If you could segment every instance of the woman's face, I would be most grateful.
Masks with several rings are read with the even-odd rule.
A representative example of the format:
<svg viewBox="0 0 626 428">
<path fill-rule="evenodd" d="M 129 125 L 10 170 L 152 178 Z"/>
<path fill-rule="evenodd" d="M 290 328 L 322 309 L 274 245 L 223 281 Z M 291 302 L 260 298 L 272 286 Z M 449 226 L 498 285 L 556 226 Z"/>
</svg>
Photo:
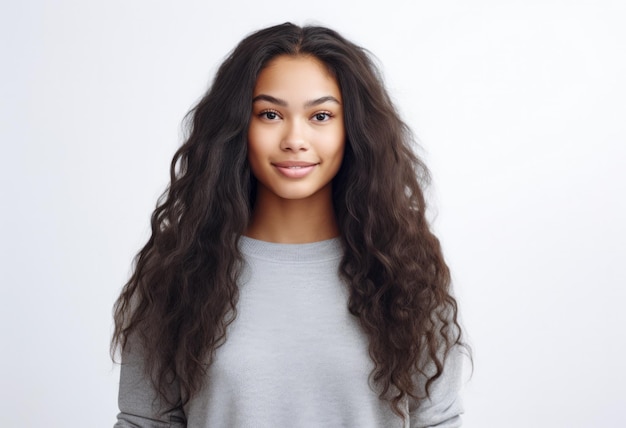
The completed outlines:
<svg viewBox="0 0 626 428">
<path fill-rule="evenodd" d="M 253 111 L 248 132 L 248 159 L 252 172 L 258 181 L 257 196 L 269 194 L 284 199 L 306 199 L 323 192 L 331 196 L 331 183 L 340 168 L 344 153 L 345 135 L 341 92 L 336 80 L 328 71 L 323 63 L 311 56 L 279 56 L 271 61 L 259 74 L 253 93 Z"/>
</svg>

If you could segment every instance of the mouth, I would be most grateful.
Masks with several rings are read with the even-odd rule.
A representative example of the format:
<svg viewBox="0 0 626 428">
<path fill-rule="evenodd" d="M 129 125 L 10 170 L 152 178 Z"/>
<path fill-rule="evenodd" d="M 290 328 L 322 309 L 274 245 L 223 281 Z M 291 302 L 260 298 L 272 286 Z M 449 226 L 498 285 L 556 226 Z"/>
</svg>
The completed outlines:
<svg viewBox="0 0 626 428">
<path fill-rule="evenodd" d="M 272 165 L 278 168 L 282 168 L 295 169 L 311 167 L 317 165 L 318 163 L 309 162 L 295 161 L 284 161 L 286 162 L 281 162 L 273 163 Z"/>
<path fill-rule="evenodd" d="M 271 163 L 276 169 L 279 173 L 288 178 L 295 179 L 302 178 L 306 176 L 314 170 L 314 169 L 319 163 L 306 162 L 296 161 L 288 161 L 284 162 Z"/>
</svg>

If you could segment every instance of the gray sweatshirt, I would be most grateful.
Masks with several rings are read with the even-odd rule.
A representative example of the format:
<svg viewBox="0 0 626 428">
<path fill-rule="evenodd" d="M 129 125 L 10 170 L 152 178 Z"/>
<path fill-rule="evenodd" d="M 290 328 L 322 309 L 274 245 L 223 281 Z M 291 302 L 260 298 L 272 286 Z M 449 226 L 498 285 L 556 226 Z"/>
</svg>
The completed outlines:
<svg viewBox="0 0 626 428">
<path fill-rule="evenodd" d="M 124 354 L 121 369 L 118 421 L 114 427 L 195 427 L 202 428 L 287 427 L 291 428 L 306 427 L 431 427 L 450 428 L 460 426 L 461 403 L 458 395 L 461 379 L 461 354 L 455 351 L 449 354 L 443 374 L 435 383 L 431 391 L 431 399 L 416 409 L 415 403 L 408 399 L 402 404 L 407 416 L 405 420 L 393 413 L 387 401 L 380 400 L 368 378 L 374 366 L 368 354 L 368 340 L 355 318 L 347 310 L 348 291 L 337 272 L 342 253 L 339 239 L 303 244 L 277 244 L 242 237 L 240 244 L 246 261 L 240 281 L 240 296 L 237 306 L 237 319 L 228 327 L 226 343 L 217 349 L 215 360 L 209 369 L 204 388 L 182 408 L 160 416 L 157 395 L 144 373 L 141 357 L 135 354 Z M 180 396 L 174 383 L 170 392 L 172 399 Z"/>
</svg>

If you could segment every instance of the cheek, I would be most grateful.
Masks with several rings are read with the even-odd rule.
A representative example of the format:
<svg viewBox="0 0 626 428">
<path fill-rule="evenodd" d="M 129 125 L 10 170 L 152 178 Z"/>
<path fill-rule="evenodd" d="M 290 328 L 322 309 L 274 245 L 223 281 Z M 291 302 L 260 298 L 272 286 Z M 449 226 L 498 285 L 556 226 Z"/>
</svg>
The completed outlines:
<svg viewBox="0 0 626 428">
<path fill-rule="evenodd" d="M 327 136 L 321 141 L 320 150 L 323 151 L 325 157 L 334 161 L 341 162 L 344 153 L 345 147 L 345 137 L 344 133 L 338 131 Z"/>
<path fill-rule="evenodd" d="M 253 119 L 248 128 L 248 142 L 259 147 L 264 146 L 269 146 L 273 143 L 275 143 L 281 132 L 281 127 L 276 124 L 271 125 L 263 124 L 259 120 Z"/>
<path fill-rule="evenodd" d="M 263 170 L 262 166 L 264 162 L 263 161 L 263 156 L 262 152 L 259 152 L 257 147 L 253 144 L 248 144 L 248 162 L 251 172 L 254 177 L 258 179 L 260 175 L 263 175 Z"/>
<path fill-rule="evenodd" d="M 265 143 L 266 145 L 267 138 L 258 128 L 251 124 L 248 131 L 248 141 L 247 145 L 248 151 L 248 159 L 251 166 L 255 165 L 259 163 L 261 158 L 265 154 L 266 150 Z"/>
<path fill-rule="evenodd" d="M 252 121 L 252 122 L 249 126 L 247 135 L 248 155 L 249 155 L 254 151 L 256 146 L 257 146 L 259 138 L 258 137 L 258 128 L 254 125 L 254 121 Z"/>
</svg>

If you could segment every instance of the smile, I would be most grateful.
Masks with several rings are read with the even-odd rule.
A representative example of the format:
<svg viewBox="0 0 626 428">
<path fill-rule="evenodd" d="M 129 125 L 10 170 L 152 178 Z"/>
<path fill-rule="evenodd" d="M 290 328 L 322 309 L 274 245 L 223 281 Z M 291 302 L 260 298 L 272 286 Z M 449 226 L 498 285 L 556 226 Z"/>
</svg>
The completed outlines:
<svg viewBox="0 0 626 428">
<path fill-rule="evenodd" d="M 302 178 L 306 176 L 312 172 L 318 164 L 317 163 L 297 162 L 283 162 L 272 164 L 280 174 L 288 178 Z"/>
</svg>

